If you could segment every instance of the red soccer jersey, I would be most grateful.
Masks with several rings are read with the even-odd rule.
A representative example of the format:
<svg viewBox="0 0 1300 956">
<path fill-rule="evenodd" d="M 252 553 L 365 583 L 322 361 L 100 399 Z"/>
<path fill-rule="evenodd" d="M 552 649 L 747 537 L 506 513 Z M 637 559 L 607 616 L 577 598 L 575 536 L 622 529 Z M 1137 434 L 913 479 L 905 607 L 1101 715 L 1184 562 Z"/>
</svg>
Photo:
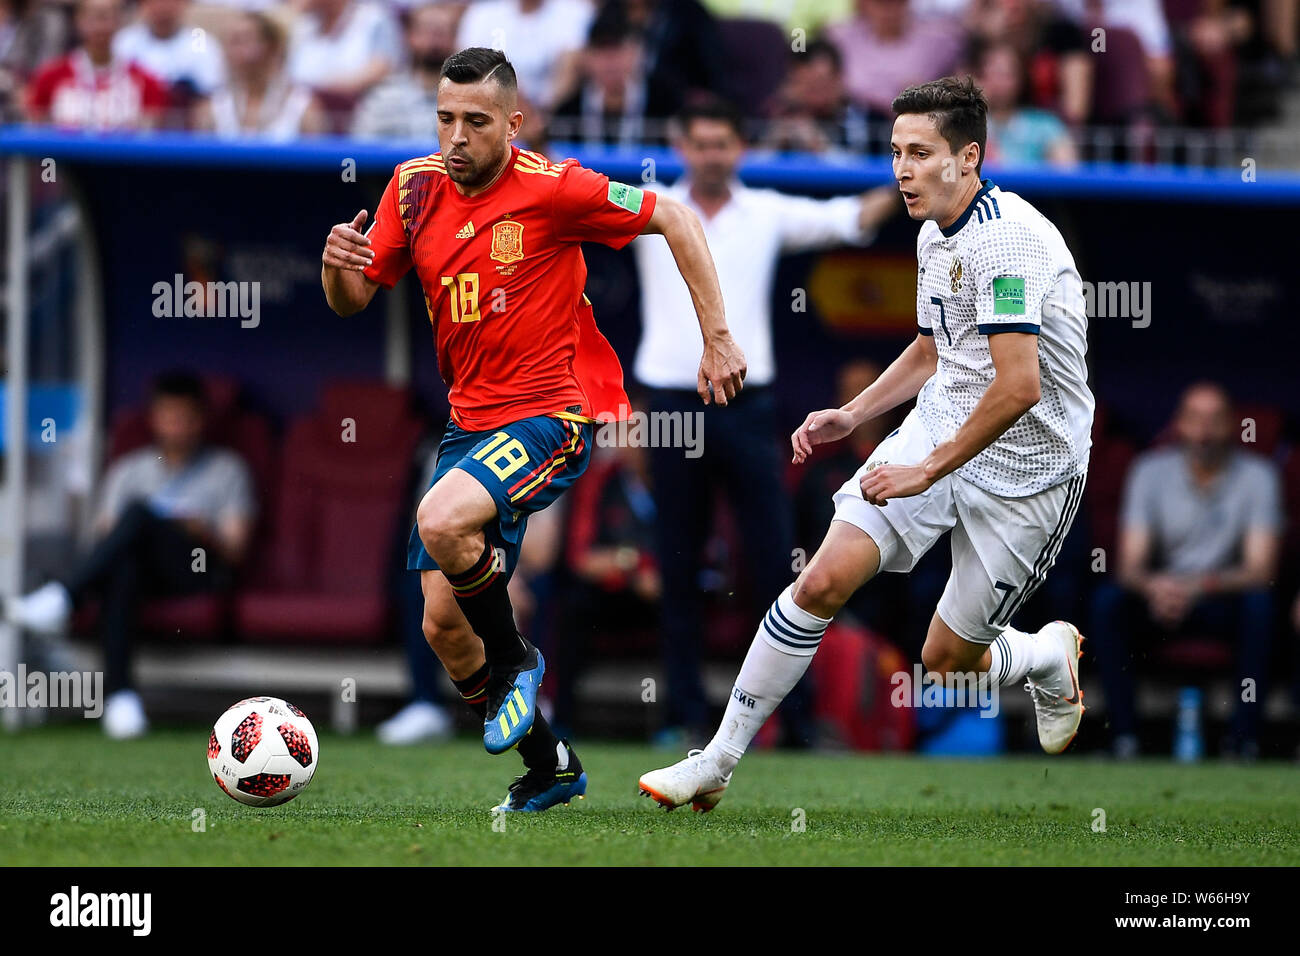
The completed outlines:
<svg viewBox="0 0 1300 956">
<path fill-rule="evenodd" d="M 79 49 L 43 65 L 34 75 L 27 92 L 27 109 L 29 114 L 44 118 L 53 126 L 93 129 L 132 129 L 142 127 L 160 115 L 170 102 L 164 83 L 134 62 L 114 61 L 109 67 L 95 68 L 84 50 Z"/>
<path fill-rule="evenodd" d="M 508 167 L 494 184 L 476 197 L 463 196 L 448 177 L 440 153 L 399 164 L 385 191 L 368 234 L 376 257 L 364 274 L 389 289 L 414 264 L 434 331 L 440 371 L 448 387 L 453 419 L 467 431 L 484 431 L 531 416 L 575 413 L 587 418 L 618 416 L 627 403 L 617 356 L 597 329 L 584 293 L 587 271 L 579 243 L 594 240 L 619 249 L 642 232 L 653 211 L 656 195 L 612 181 L 570 159 L 554 164 L 539 154 L 513 147 Z"/>
</svg>

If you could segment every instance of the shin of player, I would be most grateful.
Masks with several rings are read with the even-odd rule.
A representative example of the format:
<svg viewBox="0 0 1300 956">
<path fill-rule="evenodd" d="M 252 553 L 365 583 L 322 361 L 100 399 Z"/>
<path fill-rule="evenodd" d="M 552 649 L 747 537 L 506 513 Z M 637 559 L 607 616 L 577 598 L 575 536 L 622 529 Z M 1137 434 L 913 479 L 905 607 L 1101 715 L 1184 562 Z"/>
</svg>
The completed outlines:
<svg viewBox="0 0 1300 956">
<path fill-rule="evenodd" d="M 806 672 L 833 617 L 861 585 L 876 573 L 881 557 L 872 537 L 844 522 L 833 522 L 824 545 L 796 581 L 773 602 L 757 631 L 738 674 L 719 729 L 704 751 L 724 776 L 730 774 L 761 727 Z M 944 676 L 977 672 L 990 687 L 1015 686 L 1032 677 L 1042 677 L 1059 667 L 1059 650 L 1050 633 L 1029 634 L 1006 625 L 989 646 L 960 638 L 936 612 L 921 653 L 925 670 Z"/>
</svg>

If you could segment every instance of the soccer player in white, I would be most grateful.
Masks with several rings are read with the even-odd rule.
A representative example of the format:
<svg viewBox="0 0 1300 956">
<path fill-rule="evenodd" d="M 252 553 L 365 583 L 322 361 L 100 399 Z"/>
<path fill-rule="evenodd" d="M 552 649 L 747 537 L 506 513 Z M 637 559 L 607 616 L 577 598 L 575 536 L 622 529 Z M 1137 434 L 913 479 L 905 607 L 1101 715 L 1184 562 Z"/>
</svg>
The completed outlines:
<svg viewBox="0 0 1300 956">
<path fill-rule="evenodd" d="M 908 572 L 941 535 L 951 530 L 952 571 L 922 647 L 926 670 L 947 676 L 976 672 L 994 687 L 1024 683 L 1035 705 L 1039 742 L 1047 753 L 1061 753 L 1075 737 L 1084 708 L 1077 676 L 1081 637 L 1075 626 L 1059 620 L 1032 634 L 1013 629 L 1011 620 L 1051 567 L 1077 511 L 1086 475 L 1094 401 L 1086 383 L 1086 318 L 1081 279 L 1059 231 L 1028 202 L 980 177 L 986 134 L 987 103 L 973 81 L 949 78 L 906 89 L 894 100 L 893 171 L 911 218 L 923 222 L 918 236 L 917 337 L 875 382 L 842 408 L 811 412 L 791 438 L 795 463 L 804 461 L 816 445 L 844 438 L 860 424 L 916 397 L 916 407 L 835 496 L 836 514 L 816 555 L 769 609 L 740 668 L 721 726 L 705 749 L 640 778 L 641 791 L 669 809 L 689 803 L 704 812 L 717 804 L 750 740 L 807 669 L 829 622 L 851 595 L 880 571 Z"/>
</svg>

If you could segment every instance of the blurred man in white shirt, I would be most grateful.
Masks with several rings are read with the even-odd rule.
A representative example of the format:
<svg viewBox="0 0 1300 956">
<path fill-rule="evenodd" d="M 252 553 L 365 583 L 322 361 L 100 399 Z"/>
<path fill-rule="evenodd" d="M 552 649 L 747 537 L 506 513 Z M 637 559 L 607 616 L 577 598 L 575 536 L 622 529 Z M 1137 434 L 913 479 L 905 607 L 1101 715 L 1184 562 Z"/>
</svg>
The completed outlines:
<svg viewBox="0 0 1300 956">
<path fill-rule="evenodd" d="M 357 99 L 404 63 L 401 30 L 386 5 L 365 0 L 306 0 L 303 11 L 294 24 L 287 69 L 291 79 L 316 91 L 342 99 Z"/>
<path fill-rule="evenodd" d="M 712 528 L 712 482 L 722 480 L 743 540 L 745 560 L 757 596 L 784 589 L 792 577 L 790 500 L 781 480 L 783 462 L 771 385 L 775 375 L 771 322 L 772 284 L 780 255 L 811 249 L 872 242 L 880 224 L 901 208 L 897 190 L 886 185 L 860 195 L 821 200 L 745 187 L 736 176 L 746 146 L 740 114 L 726 103 L 711 101 L 687 108 L 681 115 L 676 145 L 687 169 L 674 186 L 656 189 L 688 205 L 700 218 L 717 270 L 730 326 L 749 363 L 744 388 L 720 415 L 712 405 L 700 412 L 697 385 L 699 331 L 687 325 L 694 313 L 688 290 L 679 277 L 669 248 L 659 237 L 642 237 L 632 242 L 642 283 L 642 337 L 635 360 L 634 377 L 649 389 L 651 414 L 704 414 L 702 449 L 651 448 L 653 483 L 658 506 L 659 558 L 663 576 L 662 621 L 667 689 L 664 740 L 701 730 L 710 720 L 699 674 L 703 612 L 699 584 L 702 548 Z M 812 724 L 794 707 L 787 710 L 788 741 L 805 744 Z"/>
<path fill-rule="evenodd" d="M 557 98 L 570 92 L 575 77 L 577 53 L 584 45 L 596 10 L 588 0 L 480 0 L 467 6 L 459 25 L 457 49 L 479 46 L 502 50 L 509 57 L 518 77 L 520 90 L 525 90 L 538 108 L 549 109 L 557 102 Z"/>
<path fill-rule="evenodd" d="M 210 95 L 225 79 L 225 70 L 220 44 L 210 32 L 188 26 L 185 20 L 190 0 L 140 0 L 138 20 L 117 33 L 113 41 L 113 54 L 124 60 L 133 60 L 171 86 L 172 95 L 183 103 L 196 96 Z"/>
</svg>

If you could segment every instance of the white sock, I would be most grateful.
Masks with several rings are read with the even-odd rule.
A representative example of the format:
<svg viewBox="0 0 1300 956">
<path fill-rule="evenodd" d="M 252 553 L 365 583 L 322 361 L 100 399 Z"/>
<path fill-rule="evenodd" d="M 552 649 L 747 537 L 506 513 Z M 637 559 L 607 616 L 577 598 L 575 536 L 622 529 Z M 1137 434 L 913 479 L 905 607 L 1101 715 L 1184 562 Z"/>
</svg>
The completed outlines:
<svg viewBox="0 0 1300 956">
<path fill-rule="evenodd" d="M 792 586 L 786 589 L 773 604 L 759 627 L 737 677 L 719 730 L 705 750 L 716 762 L 724 775 L 731 772 L 762 725 L 805 673 L 830 621 L 803 610 L 792 599 Z"/>
<path fill-rule="evenodd" d="M 1033 678 L 1037 664 L 1037 634 L 1032 635 L 1008 626 L 990 645 L 990 659 L 989 677 L 996 686 L 1005 686 L 1019 684 L 1028 676 Z"/>
</svg>

